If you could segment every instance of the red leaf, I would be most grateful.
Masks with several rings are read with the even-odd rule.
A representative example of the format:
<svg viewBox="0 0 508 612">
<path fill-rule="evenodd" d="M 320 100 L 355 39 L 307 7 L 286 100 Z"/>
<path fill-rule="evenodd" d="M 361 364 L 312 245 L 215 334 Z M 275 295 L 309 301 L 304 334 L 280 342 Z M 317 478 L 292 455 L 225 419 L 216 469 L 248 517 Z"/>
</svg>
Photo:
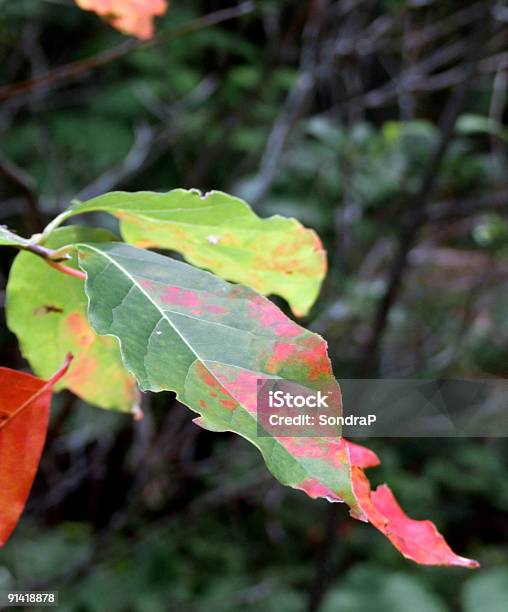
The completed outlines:
<svg viewBox="0 0 508 612">
<path fill-rule="evenodd" d="M 371 492 L 370 483 L 361 469 L 353 466 L 352 471 L 353 489 L 357 500 L 367 519 L 371 523 L 388 538 L 397 549 L 407 558 L 424 565 L 452 565 L 473 568 L 480 566 L 477 561 L 456 555 L 448 545 L 433 523 L 428 520 L 415 520 L 408 517 L 400 507 L 389 487 L 385 484 L 379 486 L 376 490 Z"/>
<path fill-rule="evenodd" d="M 367 448 L 342 438 L 341 440 L 347 444 L 349 455 L 350 464 L 359 468 L 364 469 L 371 467 L 376 467 L 381 463 L 375 452 Z"/>
<path fill-rule="evenodd" d="M 42 380 L 32 375 L 0 367 L 0 538 L 0 546 L 4 545 L 17 523 L 27 500 L 40 460 L 46 436 L 52 391 L 54 385 L 66 372 L 72 358 L 69 354 L 64 364 L 49 381 Z"/>
</svg>

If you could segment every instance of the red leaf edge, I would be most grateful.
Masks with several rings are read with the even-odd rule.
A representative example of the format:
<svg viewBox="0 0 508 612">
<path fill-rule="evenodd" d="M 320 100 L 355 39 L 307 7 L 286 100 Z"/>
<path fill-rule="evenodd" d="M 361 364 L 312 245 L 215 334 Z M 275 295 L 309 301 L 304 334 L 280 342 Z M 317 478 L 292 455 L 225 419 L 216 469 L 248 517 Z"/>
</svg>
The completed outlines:
<svg viewBox="0 0 508 612">
<path fill-rule="evenodd" d="M 376 490 L 371 491 L 370 483 L 361 468 L 353 465 L 351 469 L 353 492 L 367 520 L 390 540 L 395 547 L 404 557 L 422 565 L 434 565 L 457 566 L 469 568 L 476 568 L 480 566 L 476 560 L 465 558 L 454 553 L 431 520 L 415 520 L 407 516 L 398 503 L 390 488 L 386 484 L 380 485 Z"/>
</svg>

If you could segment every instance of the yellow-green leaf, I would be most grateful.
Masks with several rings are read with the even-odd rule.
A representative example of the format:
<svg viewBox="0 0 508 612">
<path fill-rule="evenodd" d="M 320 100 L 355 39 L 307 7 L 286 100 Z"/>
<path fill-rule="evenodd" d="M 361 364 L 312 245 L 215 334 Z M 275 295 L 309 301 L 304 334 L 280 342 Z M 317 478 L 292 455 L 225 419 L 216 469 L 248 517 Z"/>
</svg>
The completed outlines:
<svg viewBox="0 0 508 612">
<path fill-rule="evenodd" d="M 203 196 L 196 190 L 175 189 L 167 193 L 141 192 L 134 193 L 112 192 L 81 203 L 77 201 L 62 218 L 90 211 L 105 211 L 120 219 L 120 231 L 126 241 L 139 247 L 167 249 L 180 252 L 193 265 L 210 270 L 225 279 L 246 285 L 265 295 L 276 294 L 286 299 L 297 316 L 305 315 L 317 299 L 326 270 L 326 254 L 316 233 L 304 227 L 295 219 L 276 216 L 260 219 L 243 200 L 218 191 L 213 191 Z"/>
<path fill-rule="evenodd" d="M 111 337 L 98 336 L 87 321 L 87 303 L 83 281 L 63 274 L 52 268 L 42 259 L 28 252 L 21 252 L 15 259 L 10 274 L 7 289 L 7 324 L 18 338 L 22 352 L 36 374 L 43 378 L 48 378 L 62 362 L 68 352 L 74 354 L 74 359 L 65 376 L 58 382 L 57 389 L 67 388 L 83 399 L 102 408 L 130 411 L 137 400 L 138 393 L 134 380 L 123 365 L 117 340 Z M 90 242 L 111 240 L 115 237 L 108 231 L 72 226 L 55 230 L 44 246 L 56 248 L 84 240 Z M 77 268 L 75 256 L 67 265 Z"/>
</svg>

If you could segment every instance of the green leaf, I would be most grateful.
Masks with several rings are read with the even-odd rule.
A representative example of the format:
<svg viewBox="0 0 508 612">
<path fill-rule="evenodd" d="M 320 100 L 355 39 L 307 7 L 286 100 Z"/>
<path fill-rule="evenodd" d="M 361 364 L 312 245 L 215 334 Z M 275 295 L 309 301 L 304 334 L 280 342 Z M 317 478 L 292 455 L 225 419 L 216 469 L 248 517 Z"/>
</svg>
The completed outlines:
<svg viewBox="0 0 508 612">
<path fill-rule="evenodd" d="M 276 294 L 286 298 L 296 316 L 306 314 L 317 298 L 326 270 L 326 256 L 316 232 L 305 228 L 295 219 L 276 216 L 261 220 L 244 201 L 221 192 L 213 191 L 203 196 L 196 190 L 176 189 L 164 194 L 145 192 L 132 193 L 116 192 L 103 195 L 83 203 L 75 203 L 61 218 L 91 211 L 106 211 L 119 218 L 122 236 L 129 243 L 145 248 L 163 248 L 180 252 L 193 265 L 208 269 L 228 280 L 246 285 L 265 295 Z"/>
<path fill-rule="evenodd" d="M 7 229 L 7 227 L 0 225 L 0 245 L 4 245 L 15 246 L 19 247 L 22 246 L 26 246 L 31 242 L 26 239 L 21 237 Z"/>
<path fill-rule="evenodd" d="M 346 501 L 353 517 L 372 522 L 406 557 L 423 564 L 477 566 L 475 561 L 454 555 L 431 521 L 416 521 L 405 515 L 388 487 L 383 485 L 373 492 L 362 470 L 380 463 L 374 452 L 335 436 L 294 437 L 267 430 L 258 419 L 258 383 L 272 379 L 290 381 L 314 390 L 326 389 L 329 403 L 337 415 L 341 408 L 340 390 L 333 376 L 324 340 L 294 323 L 267 299 L 245 287 L 231 284 L 211 274 L 157 254 L 124 244 L 78 244 L 79 265 L 86 273 L 85 289 L 89 299 L 89 318 L 97 333 L 119 338 L 125 364 L 136 377 L 143 390 L 174 390 L 181 401 L 200 415 L 196 423 L 214 431 L 232 431 L 246 438 L 260 450 L 269 469 L 282 483 L 303 491 L 312 497 L 324 497 L 331 501 Z"/>
<path fill-rule="evenodd" d="M 361 516 L 351 489 L 348 450 L 342 439 L 258 437 L 256 414 L 257 380 L 277 377 L 317 386 L 328 385 L 340 393 L 332 373 L 324 340 L 288 319 L 274 304 L 248 288 L 230 284 L 209 273 L 154 253 L 123 244 L 78 244 L 80 267 L 88 274 L 85 287 L 89 300 L 89 318 L 97 333 L 117 336 L 126 365 L 136 377 L 141 388 L 152 391 L 173 390 L 180 400 L 201 416 L 197 424 L 216 431 L 234 431 L 258 446 L 271 472 L 283 483 L 306 492 L 313 497 L 326 497 L 335 501 L 345 501 Z"/>
<path fill-rule="evenodd" d="M 103 408 L 130 411 L 137 400 L 137 391 L 134 380 L 126 370 L 123 364 L 116 339 L 97 336 L 89 324 L 86 315 L 87 303 L 83 281 L 61 273 L 52 268 L 42 259 L 28 252 L 22 252 L 16 257 L 11 270 L 7 287 L 7 323 L 20 342 L 22 352 L 36 374 L 47 379 L 62 362 L 68 352 L 73 353 L 75 357 L 67 373 L 57 385 L 57 389 L 68 388 L 84 400 Z M 102 241 L 114 239 L 114 235 L 107 231 L 71 226 L 55 230 L 44 245 L 50 248 L 57 248 L 80 241 Z M 76 256 L 66 265 L 77 267 Z"/>
</svg>

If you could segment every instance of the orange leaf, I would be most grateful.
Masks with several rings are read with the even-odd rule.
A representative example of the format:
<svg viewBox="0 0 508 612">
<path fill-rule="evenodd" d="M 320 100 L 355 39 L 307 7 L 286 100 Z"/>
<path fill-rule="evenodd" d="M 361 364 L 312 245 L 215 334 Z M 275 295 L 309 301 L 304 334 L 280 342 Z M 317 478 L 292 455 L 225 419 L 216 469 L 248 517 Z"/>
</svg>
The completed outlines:
<svg viewBox="0 0 508 612">
<path fill-rule="evenodd" d="M 72 358 L 69 354 L 64 364 L 49 381 L 42 380 L 32 375 L 0 367 L 0 546 L 4 545 L 17 523 L 27 500 L 39 463 L 45 441 L 48 424 L 51 398 L 53 386 L 66 372 Z"/>
<path fill-rule="evenodd" d="M 132 35 L 142 39 L 148 39 L 152 37 L 154 33 L 153 18 L 164 14 L 167 9 L 167 4 L 166 0 L 76 0 L 77 5 L 83 9 L 95 12 L 104 19 L 108 21 L 111 25 L 125 34 Z"/>
</svg>

